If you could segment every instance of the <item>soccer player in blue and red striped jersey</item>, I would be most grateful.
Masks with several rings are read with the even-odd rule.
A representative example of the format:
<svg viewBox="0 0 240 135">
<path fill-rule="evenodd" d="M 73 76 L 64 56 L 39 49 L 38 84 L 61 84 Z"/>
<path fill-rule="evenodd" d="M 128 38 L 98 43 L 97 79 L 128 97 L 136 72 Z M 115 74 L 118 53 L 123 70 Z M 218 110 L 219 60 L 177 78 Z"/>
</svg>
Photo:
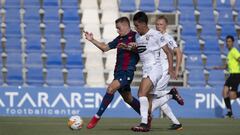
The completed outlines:
<svg viewBox="0 0 240 135">
<path fill-rule="evenodd" d="M 130 27 L 130 23 L 128 18 L 126 17 L 119 17 L 115 22 L 116 27 L 119 35 L 113 41 L 106 44 L 98 41 L 94 39 L 93 34 L 88 32 L 85 32 L 85 36 L 87 40 L 94 44 L 97 47 L 104 52 L 108 51 L 112 49 L 117 49 L 117 59 L 114 72 L 114 78 L 112 82 L 110 83 L 104 96 L 102 102 L 98 111 L 93 117 L 86 127 L 89 129 L 94 128 L 104 112 L 108 106 L 111 102 L 114 96 L 114 94 L 117 90 L 120 93 L 126 103 L 128 103 L 139 115 L 140 113 L 140 104 L 138 100 L 131 95 L 131 90 L 130 85 L 133 79 L 135 68 L 136 70 L 136 64 L 138 63 L 139 57 L 137 51 L 130 49 L 132 48 L 131 43 L 136 41 L 135 40 L 135 36 L 136 32 L 132 31 Z"/>
</svg>

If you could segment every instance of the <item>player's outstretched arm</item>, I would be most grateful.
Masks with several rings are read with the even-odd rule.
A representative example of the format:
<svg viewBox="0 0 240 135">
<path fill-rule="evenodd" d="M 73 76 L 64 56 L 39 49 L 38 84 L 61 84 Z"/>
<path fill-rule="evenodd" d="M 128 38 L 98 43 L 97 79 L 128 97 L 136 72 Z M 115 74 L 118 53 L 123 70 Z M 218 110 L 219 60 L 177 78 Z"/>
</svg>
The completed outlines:
<svg viewBox="0 0 240 135">
<path fill-rule="evenodd" d="M 165 53 L 166 53 L 169 65 L 168 71 L 171 77 L 172 78 L 176 79 L 175 73 L 173 67 L 173 56 L 171 51 L 168 47 L 168 45 L 164 45 L 162 48 Z"/>
<path fill-rule="evenodd" d="M 83 31 L 85 34 L 85 38 L 92 43 L 97 47 L 104 52 L 105 52 L 109 50 L 110 50 L 109 46 L 102 42 L 100 42 L 94 39 L 93 34 L 89 32 L 85 31 Z"/>
<path fill-rule="evenodd" d="M 176 64 L 175 71 L 175 75 L 178 79 L 178 74 L 182 61 L 182 56 L 183 56 L 182 52 L 179 47 L 175 47 L 177 48 L 174 48 L 174 52 L 176 53 Z"/>
<path fill-rule="evenodd" d="M 226 62 L 223 66 L 215 66 L 211 69 L 222 70 L 227 69 L 228 66 Z M 240 63 L 240 53 L 237 51 L 237 53 L 234 53 L 238 55 L 236 56 L 235 56 L 237 61 Z"/>
</svg>

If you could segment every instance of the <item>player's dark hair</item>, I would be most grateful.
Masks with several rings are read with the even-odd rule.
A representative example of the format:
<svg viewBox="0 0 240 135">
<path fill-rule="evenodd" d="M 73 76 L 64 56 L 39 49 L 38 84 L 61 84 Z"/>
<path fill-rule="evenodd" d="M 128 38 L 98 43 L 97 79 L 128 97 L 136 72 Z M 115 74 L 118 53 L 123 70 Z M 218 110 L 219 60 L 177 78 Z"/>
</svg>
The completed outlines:
<svg viewBox="0 0 240 135">
<path fill-rule="evenodd" d="M 231 39 L 234 43 L 234 37 L 231 35 L 227 35 L 226 37 L 226 41 L 227 39 Z"/>
<path fill-rule="evenodd" d="M 138 12 L 134 15 L 133 20 L 134 21 L 142 22 L 148 24 L 148 18 L 146 14 L 144 12 L 140 11 Z"/>
<path fill-rule="evenodd" d="M 166 23 L 167 25 L 168 23 L 168 19 L 163 15 L 159 15 L 161 16 L 158 16 L 157 20 L 162 20 L 163 19 Z"/>
<path fill-rule="evenodd" d="M 122 17 L 118 18 L 116 21 L 115 19 L 115 24 L 125 22 L 127 23 L 130 28 L 130 22 L 128 18 L 126 17 Z"/>
</svg>

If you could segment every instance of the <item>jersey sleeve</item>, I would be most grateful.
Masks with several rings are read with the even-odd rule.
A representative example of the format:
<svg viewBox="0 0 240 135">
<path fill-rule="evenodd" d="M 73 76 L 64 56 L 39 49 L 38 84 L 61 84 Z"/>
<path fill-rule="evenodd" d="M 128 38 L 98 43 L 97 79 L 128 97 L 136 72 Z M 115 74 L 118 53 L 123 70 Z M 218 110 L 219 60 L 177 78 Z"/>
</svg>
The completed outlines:
<svg viewBox="0 0 240 135">
<path fill-rule="evenodd" d="M 173 49 L 178 47 L 177 43 L 176 42 L 173 38 L 174 37 L 168 37 L 167 39 L 166 37 L 167 43 L 169 48 Z"/>
<path fill-rule="evenodd" d="M 117 36 L 114 40 L 108 43 L 109 48 L 112 49 L 116 48 L 118 44 L 118 38 Z"/>
<path fill-rule="evenodd" d="M 158 42 L 159 42 L 159 45 L 161 48 L 167 44 L 167 42 L 166 38 L 162 35 L 161 34 Z"/>
<path fill-rule="evenodd" d="M 240 54 L 238 50 L 235 48 L 234 47 L 233 53 L 233 57 L 236 59 L 240 58 Z"/>
</svg>

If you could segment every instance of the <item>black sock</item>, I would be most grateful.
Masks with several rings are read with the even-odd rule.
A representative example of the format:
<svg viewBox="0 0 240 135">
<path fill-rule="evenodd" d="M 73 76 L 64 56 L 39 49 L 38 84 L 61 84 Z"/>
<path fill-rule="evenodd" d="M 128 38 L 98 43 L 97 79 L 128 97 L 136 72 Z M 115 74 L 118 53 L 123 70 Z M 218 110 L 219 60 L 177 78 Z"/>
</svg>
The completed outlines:
<svg viewBox="0 0 240 135">
<path fill-rule="evenodd" d="M 224 100 L 226 107 L 228 110 L 228 112 L 232 112 L 231 103 L 230 102 L 230 98 L 228 97 L 226 98 L 224 98 Z"/>
<path fill-rule="evenodd" d="M 237 96 L 239 99 L 240 95 L 240 92 L 237 92 Z"/>
</svg>

